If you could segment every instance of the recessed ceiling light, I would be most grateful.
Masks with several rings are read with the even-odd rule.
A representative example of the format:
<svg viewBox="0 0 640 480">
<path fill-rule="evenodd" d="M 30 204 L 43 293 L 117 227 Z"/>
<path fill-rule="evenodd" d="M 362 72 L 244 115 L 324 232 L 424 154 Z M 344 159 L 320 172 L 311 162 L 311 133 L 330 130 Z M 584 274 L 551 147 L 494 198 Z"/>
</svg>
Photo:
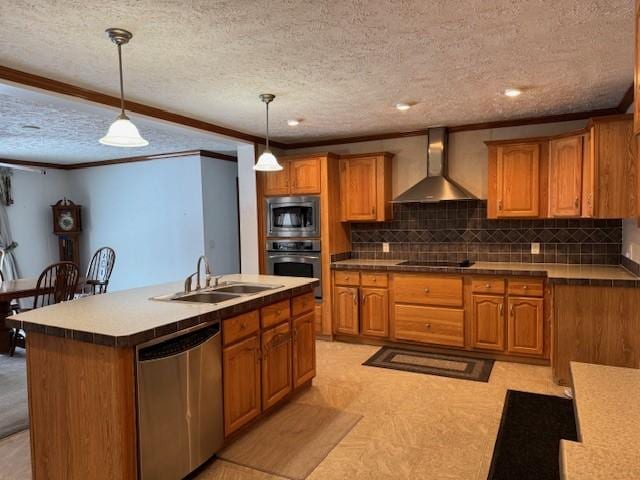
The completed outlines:
<svg viewBox="0 0 640 480">
<path fill-rule="evenodd" d="M 509 97 L 514 98 L 519 96 L 523 93 L 522 92 L 520 89 L 514 88 L 509 88 L 504 91 L 504 94 Z"/>
<path fill-rule="evenodd" d="M 22 128 L 24 129 L 35 130 L 39 130 L 41 127 L 34 125 L 23 125 Z"/>
<path fill-rule="evenodd" d="M 301 120 L 295 119 L 291 119 L 287 120 L 287 122 L 288 125 L 294 127 L 292 126 L 297 126 L 300 124 Z"/>
<path fill-rule="evenodd" d="M 407 103 L 401 102 L 397 103 L 396 103 L 395 107 L 399 110 L 402 111 L 406 111 L 410 109 L 411 107 L 411 105 Z"/>
</svg>

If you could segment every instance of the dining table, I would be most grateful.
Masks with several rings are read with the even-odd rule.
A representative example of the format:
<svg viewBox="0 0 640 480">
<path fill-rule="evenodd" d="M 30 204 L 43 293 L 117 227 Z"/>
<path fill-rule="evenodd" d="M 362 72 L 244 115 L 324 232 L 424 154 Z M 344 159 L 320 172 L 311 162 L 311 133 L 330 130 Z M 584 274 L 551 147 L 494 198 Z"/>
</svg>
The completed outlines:
<svg viewBox="0 0 640 480">
<path fill-rule="evenodd" d="M 9 354 L 11 340 L 12 330 L 5 326 L 4 320 L 12 314 L 11 302 L 18 299 L 32 297 L 36 295 L 37 278 L 25 278 L 27 279 L 7 280 L 0 281 L 0 354 Z"/>
</svg>

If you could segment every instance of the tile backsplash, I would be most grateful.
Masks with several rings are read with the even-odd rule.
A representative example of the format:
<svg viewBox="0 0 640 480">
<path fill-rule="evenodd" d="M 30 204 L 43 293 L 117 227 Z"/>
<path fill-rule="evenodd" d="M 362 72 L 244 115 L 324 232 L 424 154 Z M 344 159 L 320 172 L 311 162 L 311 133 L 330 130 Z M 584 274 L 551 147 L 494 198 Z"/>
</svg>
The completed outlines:
<svg viewBox="0 0 640 480">
<path fill-rule="evenodd" d="M 486 200 L 476 200 L 423 204 L 394 204 L 394 220 L 382 223 L 351 223 L 352 258 L 404 259 L 422 261 L 462 260 L 537 263 L 591 264 L 619 264 L 622 245 L 622 220 L 564 219 L 534 220 L 487 220 Z M 540 243 L 540 254 L 531 254 L 531 242 Z M 382 250 L 382 242 L 390 243 L 390 251 L 386 254 Z"/>
</svg>

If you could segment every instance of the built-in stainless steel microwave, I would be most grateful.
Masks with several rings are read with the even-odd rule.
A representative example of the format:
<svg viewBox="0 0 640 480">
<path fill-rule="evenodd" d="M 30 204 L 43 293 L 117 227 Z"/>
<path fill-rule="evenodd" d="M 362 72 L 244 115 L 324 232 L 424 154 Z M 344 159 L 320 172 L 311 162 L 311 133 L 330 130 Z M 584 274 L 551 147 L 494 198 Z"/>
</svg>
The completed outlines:
<svg viewBox="0 0 640 480">
<path fill-rule="evenodd" d="M 266 213 L 267 237 L 283 237 L 287 238 L 306 237 L 320 237 L 320 197 L 316 196 L 299 197 L 271 197 L 266 199 Z"/>
</svg>

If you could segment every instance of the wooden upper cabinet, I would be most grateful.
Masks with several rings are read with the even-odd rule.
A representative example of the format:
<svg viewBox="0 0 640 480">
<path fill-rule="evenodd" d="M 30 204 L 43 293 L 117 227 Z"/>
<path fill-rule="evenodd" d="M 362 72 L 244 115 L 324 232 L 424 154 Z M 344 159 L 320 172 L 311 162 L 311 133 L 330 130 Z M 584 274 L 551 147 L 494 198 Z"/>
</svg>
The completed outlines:
<svg viewBox="0 0 640 480">
<path fill-rule="evenodd" d="M 321 157 L 306 157 L 308 158 L 284 159 L 286 158 L 279 159 L 279 163 L 283 166 L 283 170 L 276 172 L 262 172 L 261 176 L 263 180 L 263 194 L 266 196 L 277 196 L 300 195 L 320 194 L 321 190 Z"/>
<path fill-rule="evenodd" d="M 262 172 L 261 175 L 263 179 L 263 191 L 264 195 L 277 196 L 285 196 L 289 194 L 290 184 L 289 176 L 290 166 L 288 161 L 284 160 L 278 162 L 283 166 L 283 170 L 274 172 Z"/>
<path fill-rule="evenodd" d="M 541 152 L 540 145 L 536 143 L 530 144 L 521 144 L 497 146 L 497 217 L 516 217 L 520 218 L 531 217 L 538 217 L 540 213 L 540 160 Z"/>
<path fill-rule="evenodd" d="M 588 155 L 584 158 L 590 170 L 587 174 L 592 185 L 592 192 L 586 193 L 593 197 L 593 217 L 617 219 L 635 217 L 638 211 L 637 207 L 638 195 L 638 163 L 636 157 L 636 143 L 633 130 L 633 116 L 629 114 L 595 118 L 589 122 L 589 142 Z"/>
<path fill-rule="evenodd" d="M 389 337 L 389 294 L 387 289 L 381 288 L 373 288 L 361 287 L 361 319 L 362 327 L 361 331 L 362 335 L 381 337 Z"/>
<path fill-rule="evenodd" d="M 543 298 L 528 298 L 510 297 L 508 301 L 509 314 L 508 319 L 508 353 L 523 354 L 539 355 L 543 353 Z"/>
<path fill-rule="evenodd" d="M 503 296 L 477 295 L 473 295 L 472 330 L 472 347 L 474 348 L 501 351 L 505 350 L 505 326 L 504 305 L 505 301 Z"/>
<path fill-rule="evenodd" d="M 387 153 L 356 155 L 348 155 L 340 158 L 340 188 L 341 218 L 342 222 L 353 221 L 384 221 L 390 219 L 392 215 L 391 198 L 391 165 L 392 155 Z"/>
<path fill-rule="evenodd" d="M 582 210 L 582 186 L 584 135 L 579 134 L 561 138 L 551 139 L 549 145 L 549 217 L 580 217 Z"/>
<path fill-rule="evenodd" d="M 321 189 L 321 163 L 319 158 L 310 158 L 306 159 L 293 160 L 289 162 L 290 192 L 293 195 L 319 194 Z"/>
<path fill-rule="evenodd" d="M 227 436 L 245 425 L 260 414 L 261 408 L 260 351 L 260 341 L 257 334 L 234 345 L 224 348 L 223 352 L 224 406 L 224 420 L 225 432 Z"/>
</svg>

